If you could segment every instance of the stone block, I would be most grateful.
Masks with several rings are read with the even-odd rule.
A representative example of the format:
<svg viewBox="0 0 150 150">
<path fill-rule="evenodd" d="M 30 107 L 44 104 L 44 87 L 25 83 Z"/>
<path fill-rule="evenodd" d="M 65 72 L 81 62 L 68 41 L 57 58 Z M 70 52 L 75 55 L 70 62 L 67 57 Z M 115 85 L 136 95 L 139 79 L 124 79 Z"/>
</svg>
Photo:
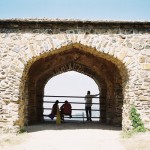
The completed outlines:
<svg viewBox="0 0 150 150">
<path fill-rule="evenodd" d="M 144 70 L 150 70 L 150 63 L 145 64 L 147 63 L 143 64 L 142 63 L 141 68 Z"/>
<path fill-rule="evenodd" d="M 139 56 L 139 62 L 141 63 L 145 63 L 145 57 L 141 56 L 140 58 Z"/>
<path fill-rule="evenodd" d="M 140 101 L 150 101 L 150 97 L 142 95 L 140 95 L 139 98 Z"/>
<path fill-rule="evenodd" d="M 149 89 L 148 88 L 148 86 L 142 85 L 141 85 L 140 89 L 143 90 Z"/>
<path fill-rule="evenodd" d="M 118 52 L 117 57 L 118 59 L 122 60 L 127 56 L 128 50 L 125 48 L 123 48 L 123 50 L 122 48 L 120 52 Z"/>
</svg>

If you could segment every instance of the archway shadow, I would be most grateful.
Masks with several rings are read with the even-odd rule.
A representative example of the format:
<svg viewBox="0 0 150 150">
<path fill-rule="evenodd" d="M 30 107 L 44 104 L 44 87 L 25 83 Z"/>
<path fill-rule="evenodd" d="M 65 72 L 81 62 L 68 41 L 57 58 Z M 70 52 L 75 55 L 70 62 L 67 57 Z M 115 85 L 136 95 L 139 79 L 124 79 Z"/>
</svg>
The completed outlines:
<svg viewBox="0 0 150 150">
<path fill-rule="evenodd" d="M 26 131 L 29 132 L 34 132 L 48 130 L 70 130 L 85 129 L 85 130 L 89 129 L 93 129 L 108 130 L 120 131 L 123 129 L 120 127 L 113 126 L 111 125 L 103 124 L 98 121 L 87 122 L 85 121 L 86 122 L 78 121 L 72 121 L 68 120 L 58 125 L 57 123 L 56 125 L 56 121 L 46 121 L 46 122 L 34 125 L 26 126 Z"/>
</svg>

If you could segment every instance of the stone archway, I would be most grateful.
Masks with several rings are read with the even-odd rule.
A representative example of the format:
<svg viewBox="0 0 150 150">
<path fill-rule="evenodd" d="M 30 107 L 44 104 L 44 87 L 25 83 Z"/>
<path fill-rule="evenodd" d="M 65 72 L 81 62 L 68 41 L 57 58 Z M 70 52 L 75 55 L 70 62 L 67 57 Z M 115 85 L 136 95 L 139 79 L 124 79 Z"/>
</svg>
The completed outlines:
<svg viewBox="0 0 150 150">
<path fill-rule="evenodd" d="M 99 107 L 102 111 L 100 112 L 101 122 L 103 122 L 119 126 L 122 125 L 122 118 L 123 96 L 123 85 L 125 82 L 125 78 L 127 75 L 123 65 L 118 59 L 114 58 L 109 55 L 96 51 L 92 48 L 79 44 L 73 44 L 63 48 L 62 52 L 58 49 L 55 53 L 51 52 L 43 54 L 35 61 L 29 67 L 27 64 L 27 70 L 25 75 L 23 79 L 25 82 L 25 88 L 23 91 L 22 95 L 27 103 L 23 105 L 25 109 L 20 109 L 20 115 L 22 116 L 24 115 L 22 122 L 20 122 L 22 125 L 27 123 L 30 124 L 34 124 L 40 122 L 42 119 L 43 110 L 37 109 L 43 107 L 43 98 L 37 95 L 43 95 L 44 91 L 44 87 L 47 81 L 54 76 L 63 72 L 69 71 L 73 70 L 87 75 L 92 78 L 97 84 L 101 93 L 100 103 L 103 104 Z M 118 69 L 117 62 L 119 66 L 123 70 Z M 95 51 L 94 53 L 91 51 Z M 114 63 L 112 63 L 112 59 Z M 124 74 L 124 76 L 120 75 Z"/>
<path fill-rule="evenodd" d="M 59 72 L 55 70 L 61 66 L 63 72 L 67 71 L 65 66 L 70 64 L 66 61 L 74 61 L 74 65 L 79 65 L 85 68 L 84 71 L 80 70 L 79 71 L 92 77 L 98 84 L 105 100 L 105 113 L 102 115 L 105 121 L 114 124 L 119 124 L 121 121 L 123 130 L 128 130 L 132 129 L 131 121 L 129 118 L 131 105 L 134 105 L 139 113 L 144 124 L 147 129 L 150 129 L 150 114 L 149 110 L 150 106 L 150 96 L 149 92 L 150 86 L 150 82 L 149 78 L 150 74 L 150 61 L 149 57 L 150 43 L 150 34 L 149 30 L 150 26 L 150 22 L 140 22 L 136 21 L 131 22 L 125 21 L 90 21 L 72 20 L 28 19 L 20 19 L 9 20 L 1 20 L 0 23 L 0 80 L 0 129 L 5 132 L 17 132 L 28 122 L 36 122 L 40 121 L 39 114 L 36 113 L 36 95 L 38 91 L 41 95 L 43 87 L 47 80 Z M 34 117 L 29 118 L 31 114 L 29 108 L 32 103 L 32 101 L 35 106 L 33 110 Z M 52 71 L 48 71 L 50 67 Z M 73 68 L 73 70 L 77 70 L 77 68 Z M 33 74 L 35 70 L 37 74 Z M 46 64 L 43 66 L 40 64 Z"/>
</svg>

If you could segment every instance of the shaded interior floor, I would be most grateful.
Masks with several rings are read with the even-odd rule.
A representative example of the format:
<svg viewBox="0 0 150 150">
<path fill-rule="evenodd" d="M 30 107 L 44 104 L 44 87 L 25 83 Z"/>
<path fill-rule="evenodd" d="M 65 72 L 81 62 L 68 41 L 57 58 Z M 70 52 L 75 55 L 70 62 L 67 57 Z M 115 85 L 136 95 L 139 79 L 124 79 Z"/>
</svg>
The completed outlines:
<svg viewBox="0 0 150 150">
<path fill-rule="evenodd" d="M 121 131 L 122 129 L 121 127 L 117 127 L 105 124 L 103 124 L 98 121 L 86 122 L 88 121 L 83 122 L 81 121 L 67 120 L 64 122 L 58 125 L 55 120 L 51 121 L 46 121 L 42 123 L 34 125 L 26 126 L 26 131 L 29 132 L 35 132 L 45 130 L 68 130 L 85 129 L 95 129 L 108 130 L 112 130 Z"/>
</svg>

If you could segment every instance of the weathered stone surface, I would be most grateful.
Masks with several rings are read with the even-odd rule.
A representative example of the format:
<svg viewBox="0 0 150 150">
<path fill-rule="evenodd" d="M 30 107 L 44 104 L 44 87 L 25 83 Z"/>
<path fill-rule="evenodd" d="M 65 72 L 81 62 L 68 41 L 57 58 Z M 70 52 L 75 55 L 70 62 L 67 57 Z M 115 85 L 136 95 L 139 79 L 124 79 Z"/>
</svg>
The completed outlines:
<svg viewBox="0 0 150 150">
<path fill-rule="evenodd" d="M 44 87 L 48 79 L 58 74 L 72 70 L 88 75 L 95 80 L 101 90 L 101 97 L 100 102 L 104 104 L 100 106 L 101 112 L 100 111 L 101 120 L 99 121 L 116 125 L 122 125 L 123 130 L 128 130 L 132 128 L 129 114 L 131 105 L 135 104 L 141 116 L 146 128 L 150 129 L 150 75 L 150 34 L 148 30 L 150 27 L 150 22 L 120 22 L 98 21 L 62 20 L 47 20 L 43 19 L 39 20 L 26 19 L 24 20 L 0 20 L 0 128 L 5 132 L 18 132 L 25 124 L 41 122 L 40 121 L 43 112 L 37 108 L 43 106 L 43 99 L 35 96 L 37 93 L 42 95 Z"/>
<path fill-rule="evenodd" d="M 142 69 L 146 70 L 150 70 L 150 63 L 146 63 L 148 64 L 142 64 Z"/>
</svg>

